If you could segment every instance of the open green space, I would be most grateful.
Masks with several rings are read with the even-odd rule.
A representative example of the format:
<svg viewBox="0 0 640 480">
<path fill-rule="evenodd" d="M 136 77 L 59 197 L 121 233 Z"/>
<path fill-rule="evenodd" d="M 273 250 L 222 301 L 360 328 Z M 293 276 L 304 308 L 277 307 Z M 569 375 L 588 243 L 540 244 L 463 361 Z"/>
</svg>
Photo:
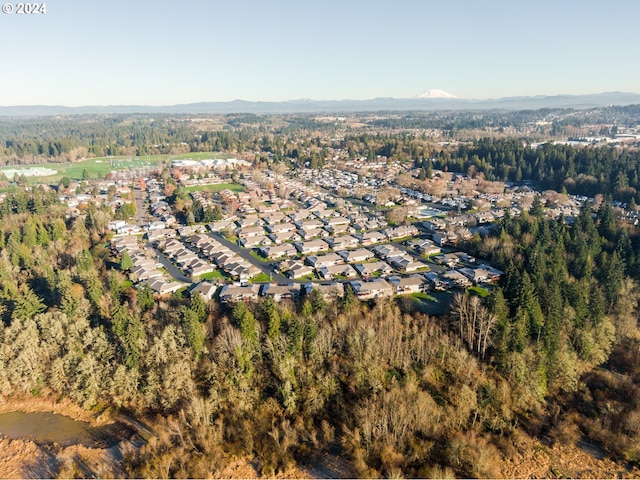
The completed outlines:
<svg viewBox="0 0 640 480">
<path fill-rule="evenodd" d="M 487 288 L 485 288 L 478 286 L 473 286 L 468 288 L 468 290 L 474 293 L 483 298 L 488 296 L 490 292 Z"/>
<path fill-rule="evenodd" d="M 218 152 L 192 152 L 181 154 L 175 154 L 153 155 L 137 157 L 126 156 L 100 157 L 86 159 L 78 162 L 68 163 L 52 163 L 33 165 L 11 166 L 11 168 L 22 168 L 27 169 L 33 167 L 43 167 L 58 171 L 58 174 L 44 177 L 27 177 L 28 183 L 51 183 L 59 181 L 60 178 L 65 177 L 77 180 L 81 180 L 84 171 L 86 170 L 92 179 L 103 177 L 109 172 L 114 171 L 133 169 L 156 165 L 165 162 L 178 159 L 190 159 L 197 160 L 215 158 L 231 158 L 231 155 Z"/>
<path fill-rule="evenodd" d="M 245 190 L 244 186 L 237 183 L 220 183 L 222 184 L 200 185 L 185 187 L 186 192 L 203 191 L 217 192 L 228 189 L 236 193 L 241 192 Z"/>
<path fill-rule="evenodd" d="M 409 311 L 415 312 L 415 311 L 432 315 L 440 315 L 449 311 L 449 304 L 453 296 L 451 292 L 445 292 L 433 291 L 428 294 L 426 293 L 416 293 L 409 295 L 403 295 L 396 297 L 401 306 Z"/>
<path fill-rule="evenodd" d="M 428 301 L 438 302 L 438 300 L 434 297 L 426 293 L 422 292 L 417 292 L 411 294 L 412 297 L 418 299 Z"/>
<path fill-rule="evenodd" d="M 218 270 L 214 270 L 213 272 L 209 272 L 204 274 L 200 276 L 199 277 L 200 280 L 224 279 L 229 278 L 223 274 L 225 273 Z"/>
<path fill-rule="evenodd" d="M 271 276 L 263 272 L 251 278 L 251 282 L 256 283 L 260 283 L 269 282 L 272 280 Z"/>
</svg>

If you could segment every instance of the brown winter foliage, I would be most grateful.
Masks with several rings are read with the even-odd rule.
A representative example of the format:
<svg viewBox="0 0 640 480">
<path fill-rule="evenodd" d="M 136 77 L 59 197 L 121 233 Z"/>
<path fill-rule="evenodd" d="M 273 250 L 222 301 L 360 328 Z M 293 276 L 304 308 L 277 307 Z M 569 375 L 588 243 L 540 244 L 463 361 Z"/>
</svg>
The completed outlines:
<svg viewBox="0 0 640 480">
<path fill-rule="evenodd" d="M 585 470 L 576 462 L 558 462 L 558 456 L 575 454 L 586 445 L 605 456 L 606 468 L 596 458 L 590 471 L 594 476 L 635 473 L 639 455 L 640 424 L 637 326 L 630 320 L 636 312 L 633 302 L 612 310 L 611 324 L 624 325 L 625 335 L 618 336 L 609 363 L 595 370 L 603 355 L 585 355 L 578 370 L 565 366 L 577 361 L 560 345 L 556 361 L 577 378 L 563 388 L 559 379 L 547 392 L 536 377 L 541 352 L 530 344 L 497 360 L 494 316 L 480 298 L 463 295 L 455 299 L 451 315 L 436 318 L 401 310 L 394 299 L 360 304 L 348 290 L 345 298 L 329 301 L 314 293 L 295 303 L 241 303 L 230 309 L 213 302 L 207 305 L 179 294 L 149 303 L 148 292 L 127 289 L 110 253 L 90 240 L 100 235 L 86 218 L 60 223 L 61 218 L 36 215 L 8 218 L 0 238 L 0 396 L 5 400 L 20 397 L 66 398 L 88 411 L 131 417 L 149 424 L 152 430 L 141 430 L 144 440 L 125 451 L 121 469 L 127 476 L 156 478 L 225 476 L 238 461 L 250 462 L 257 473 L 268 477 L 290 475 L 296 469 L 320 464 L 332 455 L 348 461 L 338 474 L 347 477 L 488 477 L 577 475 Z M 69 460 L 60 474 L 84 471 Z"/>
</svg>

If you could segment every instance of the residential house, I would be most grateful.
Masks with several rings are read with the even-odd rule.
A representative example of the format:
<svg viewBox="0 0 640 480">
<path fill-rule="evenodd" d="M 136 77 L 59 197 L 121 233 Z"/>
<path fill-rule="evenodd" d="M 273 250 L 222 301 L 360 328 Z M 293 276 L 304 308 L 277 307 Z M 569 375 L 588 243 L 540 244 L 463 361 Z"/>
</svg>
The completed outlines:
<svg viewBox="0 0 640 480">
<path fill-rule="evenodd" d="M 415 260 L 411 257 L 394 257 L 389 260 L 390 265 L 397 270 L 406 273 L 415 272 L 429 267 L 426 264 L 420 261 Z"/>
<path fill-rule="evenodd" d="M 147 228 L 147 232 L 155 231 L 165 229 L 166 227 L 166 223 L 162 221 L 153 221 L 148 224 Z"/>
<path fill-rule="evenodd" d="M 305 264 L 298 260 L 293 261 L 293 262 L 283 269 L 285 275 L 290 278 L 294 279 L 308 276 L 313 275 L 314 271 L 313 267 Z"/>
<path fill-rule="evenodd" d="M 191 277 L 195 277 L 210 273 L 215 271 L 215 266 L 211 264 L 200 259 L 198 259 L 192 263 L 187 267 L 187 272 Z"/>
<path fill-rule="evenodd" d="M 435 289 L 442 290 L 446 289 L 442 280 L 439 274 L 435 272 L 428 272 L 423 274 L 423 276 L 427 282 L 427 284 L 432 286 Z"/>
<path fill-rule="evenodd" d="M 298 250 L 301 254 L 306 255 L 313 253 L 324 252 L 329 250 L 329 244 L 325 241 L 321 239 L 316 240 L 312 240 L 305 242 L 296 242 L 295 245 Z"/>
<path fill-rule="evenodd" d="M 202 233 L 206 231 L 206 227 L 202 225 L 190 225 L 188 226 L 183 226 L 177 229 L 178 233 L 182 238 L 186 238 L 197 233 Z"/>
<path fill-rule="evenodd" d="M 252 300 L 254 301 L 258 300 L 261 288 L 261 284 L 253 284 L 249 285 L 225 285 L 221 288 L 219 296 L 222 303 L 228 304 L 240 301 Z"/>
<path fill-rule="evenodd" d="M 384 245 L 380 245 L 373 248 L 372 251 L 378 256 L 383 259 L 390 259 L 394 257 L 403 257 L 408 256 L 406 252 L 390 244 L 386 244 Z"/>
<path fill-rule="evenodd" d="M 193 295 L 198 294 L 206 301 L 210 300 L 214 297 L 217 290 L 218 290 L 219 286 L 211 282 L 203 281 L 192 287 L 189 294 L 193 297 Z"/>
<path fill-rule="evenodd" d="M 163 273 L 154 266 L 150 268 L 151 267 L 145 266 L 134 266 L 129 273 L 129 278 L 134 282 L 139 282 L 151 279 L 162 277 Z"/>
<path fill-rule="evenodd" d="M 395 293 L 399 295 L 404 294 L 418 293 L 424 290 L 424 280 L 421 276 L 417 275 L 411 275 L 409 276 L 400 277 L 396 276 L 388 277 L 387 280 L 393 285 L 395 289 Z"/>
<path fill-rule="evenodd" d="M 468 278 L 463 275 L 463 274 L 456 270 L 447 270 L 442 276 L 443 280 L 449 283 L 450 286 L 455 286 L 465 288 L 471 285 L 471 283 Z"/>
<path fill-rule="evenodd" d="M 393 228 L 385 229 L 383 232 L 387 237 L 390 241 L 396 240 L 401 238 L 417 236 L 419 233 L 416 227 L 412 225 L 404 225 Z"/>
<path fill-rule="evenodd" d="M 314 228 L 310 229 L 302 229 L 298 230 L 298 234 L 300 235 L 301 239 L 306 241 L 318 237 L 327 237 L 331 234 L 327 230 L 319 228 Z"/>
<path fill-rule="evenodd" d="M 259 268 L 248 262 L 244 260 L 237 256 L 238 260 L 227 263 L 222 267 L 232 278 L 241 281 L 247 281 L 262 271 Z"/>
<path fill-rule="evenodd" d="M 361 300 L 367 300 L 377 298 L 382 298 L 391 297 L 395 291 L 394 286 L 382 278 L 377 278 L 370 280 L 360 280 L 351 282 L 357 297 Z"/>
<path fill-rule="evenodd" d="M 291 244 L 281 244 L 283 245 L 268 246 L 261 248 L 260 251 L 261 255 L 269 259 L 277 259 L 283 257 L 292 257 L 298 254 L 296 247 Z"/>
<path fill-rule="evenodd" d="M 236 224 L 240 227 L 255 226 L 261 225 L 264 223 L 261 218 L 257 215 L 246 215 L 236 220 Z"/>
<path fill-rule="evenodd" d="M 207 226 L 211 232 L 221 232 L 225 230 L 233 230 L 236 228 L 237 224 L 234 218 L 229 218 L 227 219 L 221 220 L 209 223 Z"/>
<path fill-rule="evenodd" d="M 164 229 L 149 231 L 143 236 L 150 242 L 158 242 L 167 239 L 175 238 L 177 234 L 176 229 L 165 228 Z"/>
<path fill-rule="evenodd" d="M 293 300 L 293 301 L 297 300 L 300 294 L 300 284 L 291 284 L 285 285 L 269 283 L 267 284 L 263 284 L 260 292 L 262 296 L 266 296 L 271 297 L 276 301 L 281 301 L 287 299 Z"/>
<path fill-rule="evenodd" d="M 424 222 L 423 221 L 423 226 L 428 229 L 433 231 L 437 231 L 444 230 L 447 228 L 447 224 L 444 219 L 438 218 L 432 218 Z"/>
<path fill-rule="evenodd" d="M 274 207 L 272 207 L 273 212 L 267 214 L 262 216 L 262 218 L 267 225 L 273 225 L 282 222 L 286 219 L 289 220 L 289 219 L 284 212 L 280 212 L 276 211 Z M 261 211 L 264 212 L 264 207 Z"/>
<path fill-rule="evenodd" d="M 342 235 L 348 233 L 355 233 L 355 229 L 348 224 L 340 224 L 336 225 L 327 225 L 323 228 L 329 232 L 333 235 Z"/>
<path fill-rule="evenodd" d="M 378 262 L 362 263 L 353 265 L 356 270 L 364 279 L 378 273 L 384 274 L 392 272 L 394 270 L 386 262 L 382 261 L 376 261 Z"/>
<path fill-rule="evenodd" d="M 130 251 L 138 248 L 138 238 L 134 236 L 123 236 L 116 238 L 112 239 L 111 244 L 111 248 L 118 253 L 122 253 L 125 250 Z"/>
<path fill-rule="evenodd" d="M 432 237 L 434 242 L 441 247 L 445 245 L 456 245 L 459 239 L 458 235 L 453 232 L 447 231 L 441 231 L 433 234 Z"/>
<path fill-rule="evenodd" d="M 172 255 L 180 250 L 184 249 L 184 244 L 176 239 L 170 239 L 165 242 L 164 245 L 160 244 L 159 247 L 162 251 L 168 255 Z"/>
<path fill-rule="evenodd" d="M 294 242 L 302 240 L 300 236 L 296 231 L 290 231 L 288 232 L 274 233 L 267 235 L 275 244 L 279 244 L 287 242 Z"/>
<path fill-rule="evenodd" d="M 411 247 L 419 253 L 423 255 L 429 256 L 441 253 L 442 249 L 438 246 L 432 241 L 427 239 L 419 239 L 411 242 Z"/>
<path fill-rule="evenodd" d="M 335 227 L 341 225 L 348 225 L 350 224 L 350 220 L 348 218 L 340 216 L 331 216 L 333 217 L 324 218 L 323 221 L 325 225 L 331 227 Z"/>
<path fill-rule="evenodd" d="M 145 281 L 149 286 L 151 290 L 160 295 L 165 295 L 176 291 L 186 285 L 175 281 L 167 281 L 163 278 L 151 278 Z"/>
<path fill-rule="evenodd" d="M 299 209 L 294 212 L 289 214 L 289 217 L 293 220 L 291 221 L 297 222 L 305 219 L 310 217 L 311 216 L 311 212 L 307 209 Z"/>
<path fill-rule="evenodd" d="M 343 250 L 355 247 L 359 245 L 359 240 L 351 235 L 346 235 L 344 236 L 329 238 L 327 240 L 332 249 L 337 250 Z"/>
<path fill-rule="evenodd" d="M 336 265 L 319 267 L 318 272 L 319 276 L 324 279 L 327 280 L 333 279 L 337 277 L 349 278 L 353 278 L 357 277 L 357 271 L 351 265 L 347 264 L 340 264 Z"/>
<path fill-rule="evenodd" d="M 476 261 L 475 257 L 472 256 L 465 252 L 454 252 L 454 256 L 455 254 L 460 260 L 460 262 L 470 264 L 474 264 Z"/>
<path fill-rule="evenodd" d="M 237 240 L 239 245 L 245 248 L 252 248 L 260 246 L 265 246 L 272 245 L 273 241 L 268 237 L 264 235 L 259 236 L 250 237 Z"/>
<path fill-rule="evenodd" d="M 478 268 L 480 268 L 486 272 L 487 278 L 486 282 L 490 282 L 494 283 L 499 281 L 501 276 L 505 273 L 493 267 L 483 264 L 478 266 Z"/>
<path fill-rule="evenodd" d="M 337 252 L 346 262 L 351 263 L 360 262 L 364 262 L 374 257 L 374 253 L 369 250 L 364 248 L 349 251 L 345 250 Z"/>
<path fill-rule="evenodd" d="M 324 283 L 311 283 L 303 285 L 305 289 L 309 294 L 313 290 L 317 290 L 321 292 L 324 298 L 328 300 L 334 299 L 343 295 L 344 295 L 344 284 L 340 282 L 332 282 Z"/>
<path fill-rule="evenodd" d="M 210 255 L 210 259 L 218 266 L 222 266 L 236 259 L 240 259 L 241 258 L 229 249 L 226 249 L 215 252 Z"/>
<path fill-rule="evenodd" d="M 236 231 L 237 235 L 240 239 L 252 237 L 263 236 L 265 235 L 265 229 L 261 226 L 250 225 L 241 227 Z"/>
<path fill-rule="evenodd" d="M 452 253 L 445 254 L 440 254 L 433 257 L 433 259 L 437 264 L 445 265 L 450 268 L 453 268 L 459 264 L 460 260 L 459 256 Z"/>
<path fill-rule="evenodd" d="M 311 229 L 318 229 L 324 227 L 325 224 L 321 221 L 317 219 L 309 219 L 311 220 L 299 221 L 295 222 L 295 225 L 300 229 L 306 230 Z"/>
<path fill-rule="evenodd" d="M 309 265 L 310 265 L 316 269 L 319 269 L 323 267 L 327 267 L 344 263 L 344 259 L 336 253 L 329 253 L 325 255 L 313 256 L 307 257 L 305 261 Z"/>
<path fill-rule="evenodd" d="M 361 239 L 361 244 L 364 246 L 372 245 L 378 243 L 387 241 L 386 235 L 376 231 L 370 231 L 362 234 Z"/>
<path fill-rule="evenodd" d="M 292 223 L 277 223 L 275 224 L 271 224 L 266 226 L 266 230 L 270 233 L 275 234 L 279 234 L 296 231 L 297 227 Z"/>
</svg>

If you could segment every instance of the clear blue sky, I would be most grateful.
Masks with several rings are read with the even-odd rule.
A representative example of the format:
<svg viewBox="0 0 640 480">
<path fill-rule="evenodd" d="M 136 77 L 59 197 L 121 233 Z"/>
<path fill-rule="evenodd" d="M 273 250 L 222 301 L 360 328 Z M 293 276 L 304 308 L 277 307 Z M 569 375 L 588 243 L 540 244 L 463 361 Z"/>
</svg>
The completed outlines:
<svg viewBox="0 0 640 480">
<path fill-rule="evenodd" d="M 0 105 L 46 104 L 67 106 L 125 104 L 167 105 L 202 101 L 320 99 L 364 99 L 378 97 L 409 97 L 427 89 L 441 89 L 464 98 L 495 98 L 504 96 L 570 94 L 623 91 L 640 93 L 640 0 L 501 0 L 438 0 L 368 0 L 223 1 L 213 0 L 48 0 L 46 15 L 0 14 Z"/>
</svg>

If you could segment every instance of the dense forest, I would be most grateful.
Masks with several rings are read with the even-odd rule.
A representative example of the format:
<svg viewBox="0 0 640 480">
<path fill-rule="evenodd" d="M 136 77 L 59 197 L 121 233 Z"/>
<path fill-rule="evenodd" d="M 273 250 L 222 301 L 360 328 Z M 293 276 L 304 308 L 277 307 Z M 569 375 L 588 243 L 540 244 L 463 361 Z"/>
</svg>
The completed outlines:
<svg viewBox="0 0 640 480">
<path fill-rule="evenodd" d="M 470 249 L 507 271 L 502 283 L 486 300 L 462 291 L 454 296 L 449 316 L 431 317 L 410 311 L 405 301 L 391 299 L 361 304 L 348 287 L 343 297 L 330 302 L 317 293 L 289 302 L 238 303 L 232 309 L 179 293 L 157 302 L 148 289 L 131 288 L 101 236 L 108 212 L 91 207 L 85 216 L 66 221 L 62 206 L 40 189 L 9 196 L 0 207 L 0 395 L 66 398 L 95 411 L 123 412 L 151 423 L 155 433 L 141 448 L 126 453 L 126 474 L 136 477 L 207 477 L 237 458 L 257 459 L 260 473 L 271 477 L 330 452 L 348 459 L 354 476 L 481 477 L 510 476 L 505 461 L 537 441 L 573 445 L 585 438 L 625 466 L 638 467 L 640 431 L 637 307 L 635 276 L 637 254 L 627 232 L 617 225 L 606 203 L 594 217 L 587 204 L 573 226 L 543 217 L 539 204 L 519 218 L 505 218 L 499 237 L 473 240 Z"/>
<path fill-rule="evenodd" d="M 266 132 L 285 138 L 306 129 L 332 130 L 331 124 L 317 122 L 311 117 L 286 116 L 270 118 L 247 114 L 195 117 L 191 115 L 142 115 L 90 115 L 17 119 L 0 118 L 0 138 L 4 139 L 0 151 L 0 164 L 8 165 L 74 161 L 87 157 L 116 156 L 120 155 L 139 156 L 156 154 L 223 151 L 228 152 L 259 151 L 265 145 L 267 151 L 273 148 L 270 141 L 264 142 Z"/>
<path fill-rule="evenodd" d="M 470 168 L 481 173 L 489 180 L 497 180 L 515 182 L 529 181 L 541 189 L 550 189 L 567 193 L 593 197 L 597 194 L 609 195 L 621 202 L 640 201 L 640 153 L 636 150 L 620 150 L 607 146 L 582 148 L 566 145 L 547 143 L 534 148 L 516 139 L 490 139 L 486 138 L 459 146 L 454 152 L 444 151 L 438 152 L 434 159 L 418 159 L 413 163 L 420 168 L 435 168 L 459 172 L 467 172 Z"/>
</svg>

